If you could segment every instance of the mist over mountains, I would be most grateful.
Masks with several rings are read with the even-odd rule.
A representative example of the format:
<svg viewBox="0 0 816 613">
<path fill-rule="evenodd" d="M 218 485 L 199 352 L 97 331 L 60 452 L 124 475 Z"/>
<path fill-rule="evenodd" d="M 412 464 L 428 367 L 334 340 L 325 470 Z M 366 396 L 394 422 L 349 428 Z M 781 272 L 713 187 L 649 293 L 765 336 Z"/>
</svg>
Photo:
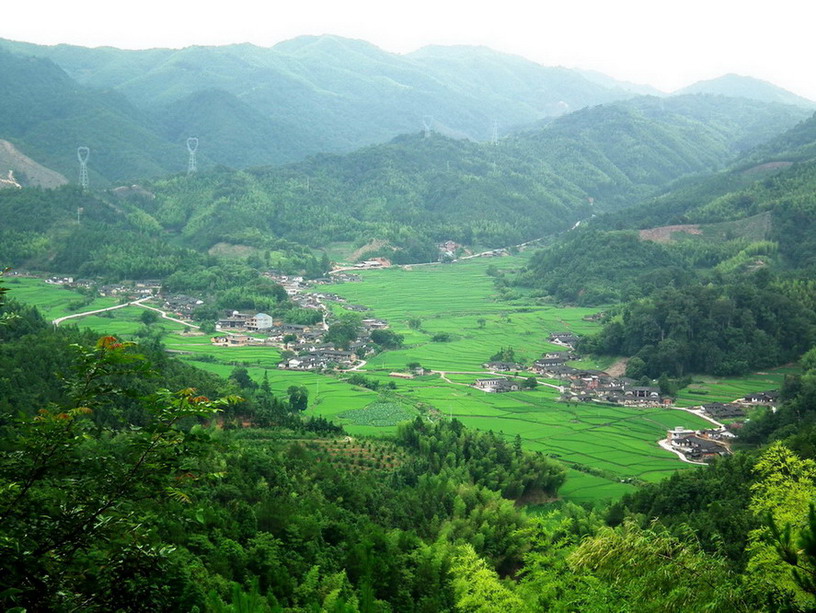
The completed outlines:
<svg viewBox="0 0 816 613">
<path fill-rule="evenodd" d="M 92 148 L 91 179 L 98 184 L 183 171 L 186 167 L 185 139 L 193 134 L 201 140 L 199 166 L 219 164 L 235 168 L 290 163 L 319 152 L 345 152 L 423 129 L 426 124 L 434 131 L 447 136 L 482 141 L 586 107 L 660 92 L 586 71 L 549 67 L 482 47 L 427 47 L 406 55 L 388 53 L 368 43 L 332 36 L 303 36 L 266 49 L 249 44 L 135 51 L 62 45 L 46 46 L 0 40 L 0 82 L 12 84 L 12 93 L 2 103 L 5 120 L 0 126 L 0 133 L 25 154 L 70 177 L 76 174 L 75 147 L 82 143 Z M 745 78 L 718 83 L 715 93 L 795 106 L 780 113 L 801 119 L 796 108 L 806 108 L 809 102 L 768 84 Z M 700 91 L 712 92 L 712 86 L 701 86 Z"/>
</svg>

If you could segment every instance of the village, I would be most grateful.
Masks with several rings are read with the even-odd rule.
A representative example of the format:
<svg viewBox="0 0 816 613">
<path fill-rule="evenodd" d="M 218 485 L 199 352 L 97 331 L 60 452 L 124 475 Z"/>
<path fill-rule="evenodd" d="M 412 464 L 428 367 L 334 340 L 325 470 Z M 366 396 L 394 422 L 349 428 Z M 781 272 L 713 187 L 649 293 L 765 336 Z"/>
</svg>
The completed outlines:
<svg viewBox="0 0 816 613">
<path fill-rule="evenodd" d="M 560 399 L 565 402 L 615 404 L 628 407 L 680 409 L 674 405 L 673 399 L 662 394 L 660 387 L 646 385 L 627 377 L 612 376 L 604 371 L 571 367 L 566 362 L 581 360 L 575 349 L 579 337 L 571 332 L 557 332 L 549 335 L 548 340 L 563 349 L 545 352 L 528 368 L 524 364 L 508 362 L 486 362 L 482 366 L 496 376 L 478 379 L 472 384 L 475 388 L 488 393 L 520 392 L 526 385 L 525 375 L 531 374 L 560 382 L 559 384 L 543 383 L 561 391 Z M 773 410 L 780 397 L 778 391 L 770 390 L 748 394 L 729 403 L 711 402 L 688 410 L 711 422 L 714 428 L 693 430 L 680 426 L 668 431 L 665 440 L 659 441 L 660 446 L 675 453 L 686 461 L 694 463 L 703 462 L 732 453 L 730 444 L 736 437 L 749 408 L 765 405 Z M 498 373 L 516 373 L 502 376 Z"/>
<path fill-rule="evenodd" d="M 322 284 L 362 281 L 353 269 L 384 267 L 390 263 L 374 257 L 349 269 L 334 270 L 330 277 L 308 280 L 301 276 L 269 271 L 263 275 L 282 286 L 292 302 L 301 308 L 320 311 L 319 322 L 310 325 L 290 323 L 261 312 L 224 311 L 216 323 L 210 341 L 213 346 L 223 348 L 254 346 L 276 348 L 282 353 L 278 368 L 299 371 L 352 371 L 364 366 L 366 358 L 381 350 L 372 339 L 372 332 L 389 329 L 388 321 L 365 316 L 368 307 L 350 303 L 336 293 L 314 291 Z M 558 348 L 545 352 L 529 366 L 517 362 L 489 361 L 481 365 L 490 376 L 476 379 L 471 386 L 485 393 L 516 392 L 531 387 L 530 382 L 558 389 L 561 401 L 568 403 L 597 403 L 630 407 L 678 409 L 659 387 L 622 376 L 614 376 L 604 371 L 571 366 L 582 357 L 576 351 L 579 337 L 570 331 L 550 333 L 547 340 Z M 668 432 L 659 445 L 687 462 L 698 463 L 731 453 L 731 444 L 750 406 L 767 406 L 773 408 L 778 400 L 778 392 L 772 390 L 753 393 L 729 403 L 704 403 L 691 411 L 711 422 L 714 428 L 691 430 L 679 425 Z M 163 294 L 159 280 L 95 286 L 92 282 L 67 276 L 47 278 L 45 283 L 80 289 L 95 288 L 100 295 L 117 297 L 123 300 L 153 300 L 165 312 L 188 322 L 204 300 L 183 294 Z M 326 338 L 332 321 L 336 320 L 329 303 L 339 305 L 343 310 L 362 314 L 356 337 L 339 344 Z M 389 375 L 399 378 L 413 378 L 417 373 L 394 372 Z M 424 369 L 419 374 L 431 374 Z"/>
</svg>

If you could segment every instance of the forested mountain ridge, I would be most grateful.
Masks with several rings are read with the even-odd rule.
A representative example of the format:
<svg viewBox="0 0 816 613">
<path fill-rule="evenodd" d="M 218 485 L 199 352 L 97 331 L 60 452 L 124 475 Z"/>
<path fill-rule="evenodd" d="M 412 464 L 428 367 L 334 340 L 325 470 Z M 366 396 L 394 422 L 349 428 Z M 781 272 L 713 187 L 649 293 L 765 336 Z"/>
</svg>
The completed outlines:
<svg viewBox="0 0 816 613">
<path fill-rule="evenodd" d="M 791 104 L 804 107 L 812 110 L 816 106 L 816 102 L 794 94 L 782 88 L 762 80 L 732 73 L 708 80 L 698 81 L 673 93 L 678 94 L 693 94 L 702 93 L 735 97 L 741 97 L 764 101 Z"/>
<path fill-rule="evenodd" d="M 118 92 L 153 122 L 162 137 L 183 151 L 184 138 L 195 135 L 200 138 L 202 167 L 209 161 L 237 168 L 291 162 L 319 152 L 346 152 L 421 129 L 424 122 L 442 134 L 487 142 L 492 136 L 494 123 L 501 137 L 513 128 L 590 106 L 658 91 L 571 69 L 543 66 L 519 57 L 499 53 L 483 47 L 427 47 L 406 55 L 390 54 L 368 43 L 334 36 L 303 36 L 266 49 L 249 44 L 132 51 L 104 47 L 93 49 L 63 45 L 50 47 L 0 40 L 0 47 L 21 56 L 48 57 L 83 87 Z M 153 154 L 153 162 L 170 172 L 178 167 L 160 155 Z M 130 178 L 161 173 L 153 171 L 126 175 Z"/>
<path fill-rule="evenodd" d="M 6 84 L 0 103 L 0 137 L 11 142 L 25 155 L 71 178 L 78 176 L 77 146 L 91 147 L 89 166 L 90 180 L 97 184 L 143 176 L 156 176 L 185 167 L 186 153 L 181 146 L 175 147 L 157 133 L 156 126 L 151 118 L 131 105 L 123 96 L 111 91 L 103 92 L 80 86 L 49 60 L 31 57 L 25 58 L 0 50 L 0 82 Z"/>
<path fill-rule="evenodd" d="M 505 55 L 482 47 L 431 47 L 406 55 L 391 54 L 363 41 L 326 35 L 298 37 L 266 49 L 248 44 L 134 51 L 106 48 L 88 49 L 64 45 L 46 47 L 3 40 L 0 45 L 18 52 L 50 58 L 81 83 L 94 87 L 117 89 L 142 109 L 170 104 L 198 92 L 212 88 L 228 91 L 267 117 L 300 130 L 303 141 L 320 145 L 314 152 L 348 150 L 421 128 L 423 117 L 430 115 L 437 129 L 480 140 L 489 138 L 494 119 L 502 129 L 590 105 L 632 96 L 623 83 L 601 84 L 584 78 L 578 71 L 545 67 L 516 56 Z M 291 157 L 268 162 L 290 161 Z"/>
<path fill-rule="evenodd" d="M 725 165 L 756 136 L 757 125 L 770 132 L 775 124 L 779 132 L 802 116 L 800 111 L 741 100 L 701 96 L 665 100 L 646 98 L 596 107 L 560 117 L 544 127 L 503 139 L 494 145 L 451 139 L 438 134 L 402 136 L 387 144 L 368 147 L 344 156 L 322 155 L 283 168 L 260 168 L 235 174 L 222 170 L 189 178 L 178 177 L 151 183 L 150 189 L 158 197 L 144 209 L 164 227 L 178 233 L 199 250 L 223 241 L 262 247 L 262 236 L 279 236 L 316 247 L 338 240 L 383 240 L 400 251 L 382 253 L 405 263 L 435 259 L 435 243 L 445 240 L 487 247 L 502 247 L 563 230 L 597 212 L 612 210 L 636 201 L 684 174 L 706 172 Z"/>
<path fill-rule="evenodd" d="M 593 304 L 640 297 L 670 280 L 680 282 L 702 271 L 711 274 L 745 272 L 756 266 L 769 265 L 777 271 L 799 271 L 791 274 L 808 274 L 816 260 L 816 248 L 813 243 L 814 204 L 813 195 L 816 184 L 816 119 L 815 115 L 767 142 L 748 150 L 720 172 L 683 179 L 666 188 L 664 193 L 630 208 L 595 217 L 582 232 L 571 233 L 534 257 L 519 281 L 566 301 Z"/>
</svg>

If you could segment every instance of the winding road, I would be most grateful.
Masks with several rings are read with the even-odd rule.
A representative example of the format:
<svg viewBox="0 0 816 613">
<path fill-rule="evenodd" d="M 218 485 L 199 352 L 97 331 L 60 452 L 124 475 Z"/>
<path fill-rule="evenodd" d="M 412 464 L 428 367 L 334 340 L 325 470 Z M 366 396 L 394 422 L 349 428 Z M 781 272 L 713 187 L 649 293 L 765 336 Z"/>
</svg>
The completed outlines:
<svg viewBox="0 0 816 613">
<path fill-rule="evenodd" d="M 147 297 L 101 309 L 92 310 L 65 316 L 52 320 L 53 326 L 58 326 L 66 320 L 78 318 L 132 306 L 137 306 L 142 308 L 160 313 L 161 317 L 170 321 L 181 324 L 190 328 L 199 329 L 199 326 L 195 325 L 173 317 L 169 316 L 167 312 L 155 307 L 149 306 L 144 304 L 145 301 L 149 300 L 154 296 L 147 296 Z"/>
</svg>

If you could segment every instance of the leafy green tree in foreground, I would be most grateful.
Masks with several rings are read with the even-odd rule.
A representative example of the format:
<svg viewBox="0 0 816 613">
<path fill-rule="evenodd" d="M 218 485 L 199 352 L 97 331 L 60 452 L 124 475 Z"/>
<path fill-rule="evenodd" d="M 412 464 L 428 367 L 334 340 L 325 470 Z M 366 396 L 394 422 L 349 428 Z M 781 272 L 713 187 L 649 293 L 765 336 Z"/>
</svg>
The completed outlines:
<svg viewBox="0 0 816 613">
<path fill-rule="evenodd" d="M 211 416 L 231 400 L 211 401 L 189 388 L 176 393 L 161 390 L 143 402 L 150 418 L 146 426 L 119 431 L 99 426 L 90 418 L 96 410 L 106 410 L 129 391 L 119 384 L 128 377 L 145 375 L 144 359 L 114 337 L 104 337 L 92 348 L 77 347 L 77 372 L 65 382 L 65 403 L 40 409 L 33 417 L 24 417 L 6 427 L 0 445 L 0 603 L 6 607 L 18 606 L 31 610 L 146 610 L 184 595 L 172 593 L 174 572 L 168 565 L 169 550 L 152 536 L 151 519 L 163 506 L 188 502 L 187 485 L 205 475 L 208 436 L 198 428 L 181 428 L 181 421 Z M 149 577 L 157 573 L 166 576 L 159 590 Z"/>
</svg>

